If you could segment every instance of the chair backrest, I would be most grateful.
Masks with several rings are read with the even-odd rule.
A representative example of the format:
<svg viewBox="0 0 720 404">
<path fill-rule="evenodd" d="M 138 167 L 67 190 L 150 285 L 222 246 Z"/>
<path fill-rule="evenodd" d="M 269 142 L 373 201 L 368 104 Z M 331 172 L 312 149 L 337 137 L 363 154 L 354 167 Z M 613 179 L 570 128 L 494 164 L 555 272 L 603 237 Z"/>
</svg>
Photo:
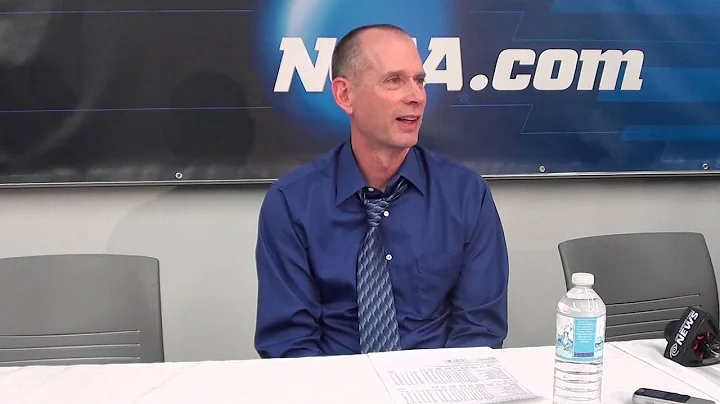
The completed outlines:
<svg viewBox="0 0 720 404">
<path fill-rule="evenodd" d="M 696 306 L 709 313 L 718 320 L 718 291 L 714 269 L 703 234 L 684 232 L 665 232 L 603 235 L 565 241 L 558 245 L 567 289 L 572 288 L 571 277 L 573 272 L 592 272 L 595 277 L 595 289 L 607 306 L 606 341 L 664 338 L 664 329 L 668 322 L 680 318 L 687 306 Z"/>
<path fill-rule="evenodd" d="M 0 259 L 0 366 L 53 365 L 164 362 L 159 282 L 159 260 L 150 257 L 115 255 L 49 255 L 42 256 L 17 257 Z"/>
</svg>

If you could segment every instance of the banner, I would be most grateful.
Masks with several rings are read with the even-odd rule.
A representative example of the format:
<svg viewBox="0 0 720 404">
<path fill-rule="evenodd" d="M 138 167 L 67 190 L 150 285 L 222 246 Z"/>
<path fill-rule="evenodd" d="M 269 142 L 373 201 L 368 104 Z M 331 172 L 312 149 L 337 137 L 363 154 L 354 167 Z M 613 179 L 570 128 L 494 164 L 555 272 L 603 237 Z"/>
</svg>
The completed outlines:
<svg viewBox="0 0 720 404">
<path fill-rule="evenodd" d="M 428 104 L 419 143 L 471 167 L 487 178 L 593 175 L 651 175 L 713 173 L 720 168 L 720 2 L 705 0 L 185 0 L 8 0 L 0 2 L 0 182 L 5 185 L 260 182 L 270 182 L 349 138 L 349 121 L 330 95 L 330 60 L 336 41 L 359 24 L 388 23 L 400 26 L 415 38 L 427 75 Z"/>
</svg>

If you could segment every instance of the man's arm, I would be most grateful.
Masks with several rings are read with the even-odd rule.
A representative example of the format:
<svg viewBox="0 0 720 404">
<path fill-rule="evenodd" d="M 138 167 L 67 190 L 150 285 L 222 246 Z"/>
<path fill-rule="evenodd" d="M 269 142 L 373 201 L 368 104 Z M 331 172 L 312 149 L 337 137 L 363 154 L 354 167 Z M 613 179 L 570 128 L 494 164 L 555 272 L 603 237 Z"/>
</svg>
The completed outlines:
<svg viewBox="0 0 720 404">
<path fill-rule="evenodd" d="M 507 316 L 507 293 L 509 272 L 508 255 L 503 228 L 490 191 L 484 180 L 479 177 L 477 181 L 469 182 L 465 199 L 467 216 L 466 221 L 471 224 L 467 233 L 461 272 L 451 297 L 452 310 L 449 322 L 449 334 L 446 347 L 465 347 L 488 346 L 494 348 L 501 348 L 508 331 Z"/>
<path fill-rule="evenodd" d="M 264 198 L 259 217 L 256 257 L 258 288 L 257 314 L 255 338 L 255 347 L 259 355 L 264 358 L 315 356 L 322 355 L 318 342 L 321 332 L 317 323 L 320 314 L 319 293 L 311 273 L 305 245 L 296 231 L 285 196 L 280 188 L 273 184 Z"/>
</svg>

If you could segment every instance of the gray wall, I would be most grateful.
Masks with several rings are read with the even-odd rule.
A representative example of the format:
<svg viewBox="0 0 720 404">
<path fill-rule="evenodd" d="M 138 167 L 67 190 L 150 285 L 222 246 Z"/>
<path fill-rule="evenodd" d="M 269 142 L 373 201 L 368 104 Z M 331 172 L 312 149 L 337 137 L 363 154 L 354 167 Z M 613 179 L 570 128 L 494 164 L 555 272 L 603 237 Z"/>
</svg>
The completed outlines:
<svg viewBox="0 0 720 404">
<path fill-rule="evenodd" d="M 163 315 L 167 359 L 171 361 L 257 358 L 252 345 L 256 291 L 254 252 L 258 212 L 266 186 L 225 188 L 101 188 L 0 190 L 0 257 L 58 253 L 111 253 L 151 255 L 159 258 L 161 264 Z M 715 263 L 720 267 L 720 183 L 718 179 L 632 180 L 492 181 L 491 186 L 506 230 L 511 264 L 510 295 L 510 332 L 506 347 L 553 344 L 555 303 L 565 291 L 556 244 L 565 239 L 596 234 L 645 231 L 699 231 L 705 234 Z"/>
</svg>

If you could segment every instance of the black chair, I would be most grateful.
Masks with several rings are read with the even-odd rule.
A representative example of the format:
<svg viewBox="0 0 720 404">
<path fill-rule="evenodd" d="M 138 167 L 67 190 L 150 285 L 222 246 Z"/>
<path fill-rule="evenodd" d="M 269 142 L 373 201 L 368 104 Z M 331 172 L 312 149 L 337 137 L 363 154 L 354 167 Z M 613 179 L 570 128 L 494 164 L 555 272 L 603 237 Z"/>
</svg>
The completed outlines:
<svg viewBox="0 0 720 404">
<path fill-rule="evenodd" d="M 159 260 L 149 257 L 114 255 L 52 255 L 6 258 L 0 260 L 0 366 L 55 365 L 164 362 L 159 282 Z"/>
<path fill-rule="evenodd" d="M 716 277 L 704 236 L 698 233 L 682 232 L 663 232 L 657 233 L 616 234 L 588 237 L 564 241 L 558 245 L 567 289 L 572 288 L 571 277 L 573 272 L 589 272 L 595 275 L 595 289 L 607 306 L 606 341 L 615 341 L 664 338 L 664 329 L 667 323 L 680 317 L 687 306 L 696 306 L 709 313 L 717 320 L 719 315 Z"/>
</svg>

